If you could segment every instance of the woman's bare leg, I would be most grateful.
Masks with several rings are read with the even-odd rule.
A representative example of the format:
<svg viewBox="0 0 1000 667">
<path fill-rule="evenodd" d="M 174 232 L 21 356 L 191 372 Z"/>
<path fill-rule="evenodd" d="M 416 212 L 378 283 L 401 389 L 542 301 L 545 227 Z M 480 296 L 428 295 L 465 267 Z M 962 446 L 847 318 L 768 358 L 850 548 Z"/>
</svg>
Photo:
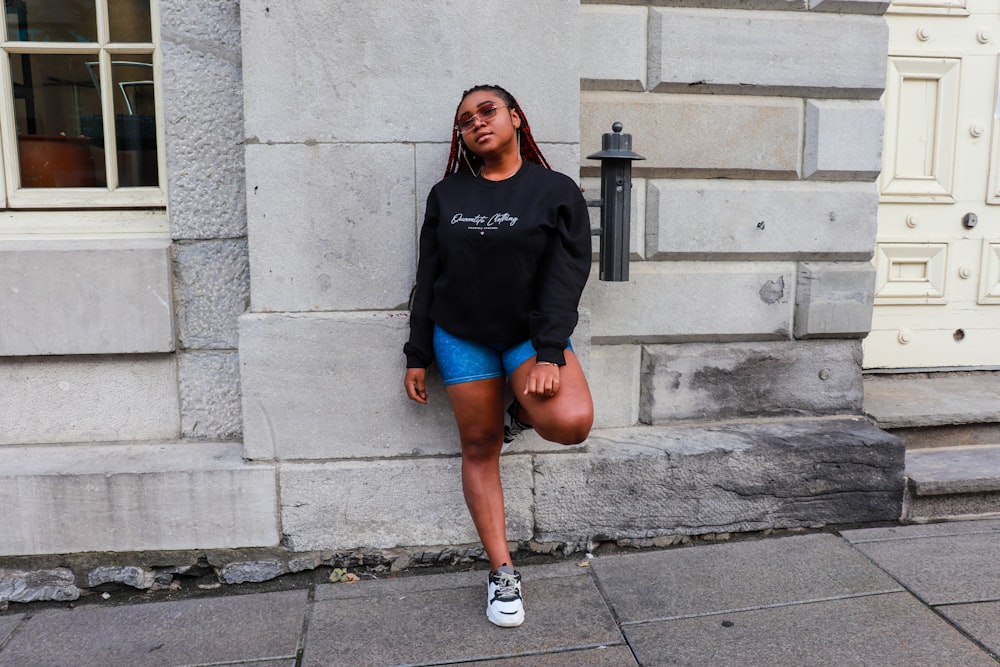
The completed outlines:
<svg viewBox="0 0 1000 667">
<path fill-rule="evenodd" d="M 559 388 L 554 396 L 548 397 L 524 394 L 527 374 L 536 363 L 534 355 L 518 367 L 511 376 L 510 383 L 516 399 L 521 405 L 522 413 L 519 419 L 532 426 L 542 438 L 549 441 L 567 445 L 579 444 L 588 436 L 593 423 L 594 409 L 588 383 L 576 356 L 572 351 L 566 349 L 565 356 L 566 364 L 559 369 Z"/>
<path fill-rule="evenodd" d="M 500 453 L 503 437 L 503 397 L 505 382 L 502 377 L 446 386 L 447 392 L 452 405 L 460 436 L 462 456 L 462 478 L 465 501 L 494 571 L 503 564 L 513 565 L 507 542 L 504 500 L 499 467 Z"/>
</svg>

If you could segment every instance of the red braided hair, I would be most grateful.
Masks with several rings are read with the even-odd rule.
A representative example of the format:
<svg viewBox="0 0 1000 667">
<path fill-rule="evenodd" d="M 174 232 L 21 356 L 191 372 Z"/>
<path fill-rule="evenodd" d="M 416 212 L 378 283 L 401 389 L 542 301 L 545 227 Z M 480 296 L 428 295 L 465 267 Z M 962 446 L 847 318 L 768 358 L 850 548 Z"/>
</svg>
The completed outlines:
<svg viewBox="0 0 1000 667">
<path fill-rule="evenodd" d="M 551 168 L 534 139 L 525 114 L 514 97 L 505 89 L 497 85 L 478 85 L 463 92 L 459 105 L 471 93 L 482 91 L 488 91 L 493 92 L 500 96 L 509 109 L 516 111 L 521 119 L 521 124 L 518 130 L 520 134 L 520 152 L 523 159 L 547 168 Z M 451 147 L 444 177 L 463 171 L 476 174 L 472 165 L 482 165 L 482 159 L 467 149 L 463 142 L 457 121 L 453 125 Z"/>
</svg>

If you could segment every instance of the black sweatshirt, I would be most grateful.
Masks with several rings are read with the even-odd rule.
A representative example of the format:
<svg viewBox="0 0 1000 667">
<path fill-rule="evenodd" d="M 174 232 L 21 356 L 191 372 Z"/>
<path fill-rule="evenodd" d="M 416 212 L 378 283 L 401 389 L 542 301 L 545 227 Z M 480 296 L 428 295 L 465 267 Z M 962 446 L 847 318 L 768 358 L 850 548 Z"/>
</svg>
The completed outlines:
<svg viewBox="0 0 1000 667">
<path fill-rule="evenodd" d="M 435 324 L 454 335 L 479 342 L 515 344 L 530 338 L 537 352 L 537 360 L 563 364 L 567 340 L 577 324 L 579 301 L 591 268 L 590 224 L 586 204 L 578 186 L 567 176 L 526 161 L 515 175 L 503 181 L 491 181 L 463 172 L 449 176 L 435 185 L 429 194 L 420 238 L 416 285 L 412 301 L 409 342 L 404 346 L 408 367 L 425 368 L 433 361 L 433 328 Z"/>
</svg>

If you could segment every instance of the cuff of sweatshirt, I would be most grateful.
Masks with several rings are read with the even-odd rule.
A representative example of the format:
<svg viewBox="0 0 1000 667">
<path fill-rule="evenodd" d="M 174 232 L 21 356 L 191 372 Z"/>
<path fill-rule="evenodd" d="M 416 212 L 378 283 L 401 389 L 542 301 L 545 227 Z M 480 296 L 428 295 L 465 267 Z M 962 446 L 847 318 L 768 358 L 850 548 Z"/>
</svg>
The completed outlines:
<svg viewBox="0 0 1000 667">
<path fill-rule="evenodd" d="M 541 347 L 537 350 L 536 361 L 541 362 L 549 362 L 562 366 L 566 364 L 564 350 L 563 348 L 547 347 Z"/>
</svg>

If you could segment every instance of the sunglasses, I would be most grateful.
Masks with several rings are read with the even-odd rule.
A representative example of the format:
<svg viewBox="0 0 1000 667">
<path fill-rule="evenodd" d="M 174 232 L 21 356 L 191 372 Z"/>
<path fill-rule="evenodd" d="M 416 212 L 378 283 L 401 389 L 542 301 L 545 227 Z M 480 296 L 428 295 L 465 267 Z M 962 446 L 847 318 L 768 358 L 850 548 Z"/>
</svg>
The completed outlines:
<svg viewBox="0 0 1000 667">
<path fill-rule="evenodd" d="M 476 120 L 480 119 L 486 122 L 495 117 L 499 109 L 504 108 L 510 108 L 507 106 L 502 106 L 492 105 L 478 109 L 476 113 L 468 116 L 464 116 L 457 121 L 457 126 L 462 134 L 471 130 L 475 127 Z"/>
</svg>

